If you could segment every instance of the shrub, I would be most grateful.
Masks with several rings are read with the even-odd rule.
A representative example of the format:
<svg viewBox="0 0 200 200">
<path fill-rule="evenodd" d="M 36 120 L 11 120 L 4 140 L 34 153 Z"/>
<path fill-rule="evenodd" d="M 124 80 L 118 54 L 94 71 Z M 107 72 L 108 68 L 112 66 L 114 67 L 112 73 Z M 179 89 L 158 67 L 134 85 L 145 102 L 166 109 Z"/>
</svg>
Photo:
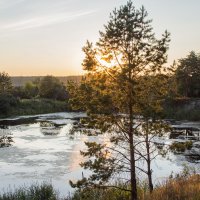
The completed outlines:
<svg viewBox="0 0 200 200">
<path fill-rule="evenodd" d="M 17 189 L 14 191 L 10 191 L 3 194 L 0 194 L 0 200 L 57 200 L 58 198 L 58 196 L 55 190 L 54 190 L 52 185 L 50 184 L 42 183 L 44 184 L 40 185 L 36 184 L 29 187 L 30 188 L 25 187 Z"/>
</svg>

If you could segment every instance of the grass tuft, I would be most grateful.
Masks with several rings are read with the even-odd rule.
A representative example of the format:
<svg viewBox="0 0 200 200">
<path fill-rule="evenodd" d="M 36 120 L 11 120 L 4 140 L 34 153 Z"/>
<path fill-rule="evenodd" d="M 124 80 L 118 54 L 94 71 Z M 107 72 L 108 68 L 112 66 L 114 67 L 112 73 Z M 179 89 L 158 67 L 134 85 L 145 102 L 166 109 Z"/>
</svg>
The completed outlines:
<svg viewBox="0 0 200 200">
<path fill-rule="evenodd" d="M 0 195 L 0 200 L 57 200 L 58 198 L 57 192 L 56 192 L 51 184 L 49 184 L 43 183 L 42 185 L 36 184 L 33 185 L 28 188 L 29 187 L 22 187 L 13 191 L 9 191 L 5 193 L 1 194 Z"/>
</svg>

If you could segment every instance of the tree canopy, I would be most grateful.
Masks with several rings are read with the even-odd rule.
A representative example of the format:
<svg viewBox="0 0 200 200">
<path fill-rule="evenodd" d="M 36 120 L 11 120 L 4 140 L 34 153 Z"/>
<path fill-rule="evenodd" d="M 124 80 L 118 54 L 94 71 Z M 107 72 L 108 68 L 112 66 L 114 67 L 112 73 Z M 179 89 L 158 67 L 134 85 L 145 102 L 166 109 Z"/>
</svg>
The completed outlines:
<svg viewBox="0 0 200 200">
<path fill-rule="evenodd" d="M 39 95 L 44 98 L 47 98 L 59 100 L 66 100 L 67 96 L 67 94 L 65 86 L 60 81 L 60 80 L 55 77 L 51 76 L 46 76 L 40 80 L 39 87 Z"/>
<path fill-rule="evenodd" d="M 188 97 L 200 97 L 200 55 L 193 51 L 191 52 L 190 52 L 188 56 L 185 58 L 180 59 L 178 65 L 175 76 L 177 81 L 178 91 L 181 95 Z"/>
<path fill-rule="evenodd" d="M 107 184 L 112 176 L 125 172 L 129 173 L 131 189 L 124 187 L 123 189 L 131 192 L 131 200 L 137 200 L 137 175 L 136 177 L 137 160 L 144 159 L 137 154 L 138 150 L 136 147 L 138 142 L 139 125 L 142 126 L 143 122 L 138 125 L 134 118 L 137 115 L 144 115 L 148 121 L 151 117 L 155 116 L 160 112 L 161 108 L 160 104 L 166 92 L 165 81 L 167 77 L 167 70 L 164 66 L 167 60 L 167 52 L 170 39 L 170 35 L 166 30 L 160 39 L 156 39 L 151 23 L 152 21 L 147 18 L 148 14 L 144 7 L 136 9 L 130 0 L 127 4 L 115 10 L 110 14 L 110 18 L 104 30 L 100 32 L 100 37 L 95 45 L 88 41 L 83 49 L 85 56 L 82 64 L 86 74 L 80 85 L 71 85 L 70 93 L 72 106 L 77 109 L 84 108 L 88 114 L 88 121 L 85 126 L 89 127 L 92 125 L 101 133 L 110 133 L 111 139 L 110 138 L 111 148 L 104 144 L 98 144 L 95 142 L 86 142 L 87 150 L 81 154 L 92 159 L 81 164 L 84 168 L 88 168 L 94 172 L 90 177 L 84 178 L 75 185 L 71 182 L 72 186 L 101 186 Z M 146 138 L 147 144 L 151 141 Z M 146 152 L 149 156 L 151 161 L 150 153 Z"/>
<path fill-rule="evenodd" d="M 0 72 L 0 93 L 10 93 L 13 87 L 12 84 L 11 80 L 8 74 L 4 72 Z"/>
<path fill-rule="evenodd" d="M 0 115 L 5 114 L 7 114 L 10 108 L 13 106 L 17 104 L 17 100 L 13 97 L 12 92 L 13 87 L 12 84 L 11 80 L 8 74 L 4 72 L 0 72 Z"/>
</svg>

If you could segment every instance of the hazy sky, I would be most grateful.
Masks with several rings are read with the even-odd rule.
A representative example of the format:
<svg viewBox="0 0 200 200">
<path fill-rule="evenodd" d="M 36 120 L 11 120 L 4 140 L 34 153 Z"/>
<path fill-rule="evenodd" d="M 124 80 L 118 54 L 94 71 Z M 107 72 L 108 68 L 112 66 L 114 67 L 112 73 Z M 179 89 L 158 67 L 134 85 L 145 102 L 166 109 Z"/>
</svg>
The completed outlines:
<svg viewBox="0 0 200 200">
<path fill-rule="evenodd" d="M 81 68 L 81 63 L 84 56 L 82 52 L 82 48 L 87 39 L 94 42 L 98 39 L 99 31 L 103 29 L 103 25 L 108 21 L 109 14 L 114 8 L 126 3 L 128 0 L 0 0 L 0 72 L 5 71 L 11 75 L 41 75 L 52 74 L 57 76 L 74 75 L 78 75 L 82 73 Z M 159 38 L 166 29 L 171 33 L 171 39 L 168 63 L 170 64 L 175 60 L 186 56 L 192 50 L 200 53 L 200 0 L 133 0 L 134 4 L 138 8 L 144 5 L 149 14 L 149 18 L 153 20 L 153 28 Z"/>
</svg>

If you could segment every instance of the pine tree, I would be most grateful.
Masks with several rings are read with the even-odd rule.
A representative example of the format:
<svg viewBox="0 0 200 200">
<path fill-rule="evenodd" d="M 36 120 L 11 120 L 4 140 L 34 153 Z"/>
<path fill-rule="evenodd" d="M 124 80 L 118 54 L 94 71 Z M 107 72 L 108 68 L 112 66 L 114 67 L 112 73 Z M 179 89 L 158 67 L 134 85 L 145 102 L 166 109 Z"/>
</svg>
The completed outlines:
<svg viewBox="0 0 200 200">
<path fill-rule="evenodd" d="M 119 188 L 131 192 L 131 200 L 138 200 L 137 189 L 137 177 L 136 175 L 137 163 L 142 157 L 137 153 L 138 137 L 139 132 L 137 128 L 143 124 L 138 122 L 133 117 L 137 115 L 146 115 L 149 119 L 153 115 L 157 115 L 160 111 L 161 96 L 165 93 L 161 88 L 157 89 L 145 96 L 142 91 L 146 89 L 145 84 L 154 89 L 156 81 L 151 85 L 149 80 L 162 80 L 164 78 L 155 78 L 166 71 L 165 65 L 167 58 L 167 52 L 169 41 L 169 34 L 166 30 L 161 39 L 156 39 L 151 24 L 152 21 L 147 19 L 148 14 L 144 7 L 136 9 L 131 1 L 128 1 L 126 5 L 114 10 L 110 15 L 110 19 L 105 27 L 105 30 L 100 32 L 100 37 L 95 46 L 88 41 L 83 49 L 85 56 L 82 64 L 86 74 L 80 85 L 74 85 L 69 88 L 71 96 L 71 102 L 74 108 L 79 109 L 84 109 L 88 114 L 87 122 L 85 125 L 88 130 L 92 127 L 99 133 L 110 133 L 110 144 L 98 144 L 95 142 L 86 142 L 88 148 L 86 152 L 81 152 L 82 155 L 90 159 L 80 165 L 95 172 L 89 178 L 83 177 L 83 179 L 75 184 L 71 182 L 72 186 L 80 187 L 84 186 L 91 187 L 102 187 L 109 186 L 109 180 L 114 176 L 118 178 L 119 174 L 128 172 L 130 179 L 126 181 L 130 182 L 130 188 L 126 185 L 120 185 Z M 114 188 L 119 186 L 112 185 Z"/>
</svg>

